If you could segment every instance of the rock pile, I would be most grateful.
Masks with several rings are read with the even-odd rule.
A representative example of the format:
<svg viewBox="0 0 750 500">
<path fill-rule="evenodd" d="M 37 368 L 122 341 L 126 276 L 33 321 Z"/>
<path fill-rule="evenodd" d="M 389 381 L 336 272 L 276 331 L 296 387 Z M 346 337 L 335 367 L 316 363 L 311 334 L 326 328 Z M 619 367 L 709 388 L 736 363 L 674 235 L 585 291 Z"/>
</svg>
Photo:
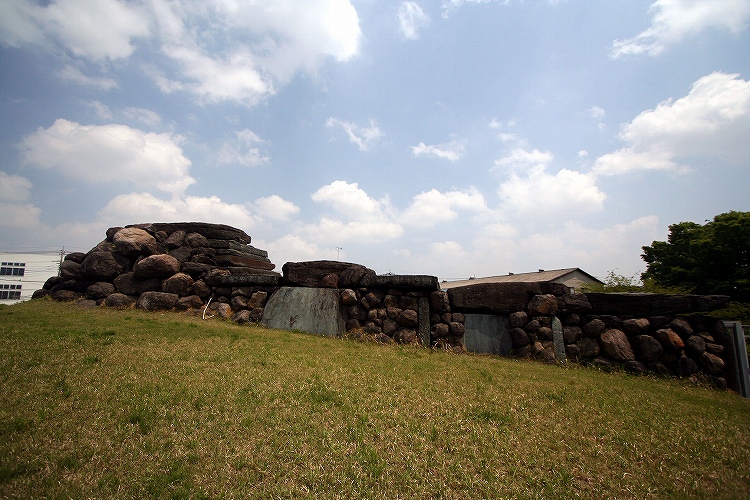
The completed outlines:
<svg viewBox="0 0 750 500">
<path fill-rule="evenodd" d="M 94 305 L 105 304 L 112 307 L 136 306 L 148 310 L 159 310 L 200 308 L 212 298 L 217 302 L 215 309 L 220 313 L 245 310 L 247 316 L 258 315 L 268 293 L 263 286 L 246 287 L 234 289 L 220 286 L 225 282 L 234 280 L 245 285 L 257 282 L 275 284 L 279 277 L 266 252 L 250 245 L 251 239 L 244 231 L 220 224 L 187 222 L 183 223 L 153 223 L 110 228 L 106 233 L 106 239 L 87 253 L 72 253 L 67 255 L 61 265 L 59 276 L 50 278 L 34 298 L 48 295 L 57 300 L 85 300 Z"/>
</svg>

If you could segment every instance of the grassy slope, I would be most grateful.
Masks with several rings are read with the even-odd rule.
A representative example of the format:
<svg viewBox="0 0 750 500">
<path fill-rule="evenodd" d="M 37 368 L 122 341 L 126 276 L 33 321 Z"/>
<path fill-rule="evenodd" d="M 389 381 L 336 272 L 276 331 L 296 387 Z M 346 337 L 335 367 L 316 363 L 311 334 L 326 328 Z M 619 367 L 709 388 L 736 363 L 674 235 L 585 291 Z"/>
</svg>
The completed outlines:
<svg viewBox="0 0 750 500">
<path fill-rule="evenodd" d="M 45 300 L 0 308 L 0 498 L 73 497 L 243 498 L 247 497 L 444 498 L 602 498 L 747 498 L 750 493 L 750 402 L 733 394 L 664 380 L 479 356 L 456 356 L 424 349 L 373 345 L 235 325 L 183 315 L 84 309 Z"/>
</svg>

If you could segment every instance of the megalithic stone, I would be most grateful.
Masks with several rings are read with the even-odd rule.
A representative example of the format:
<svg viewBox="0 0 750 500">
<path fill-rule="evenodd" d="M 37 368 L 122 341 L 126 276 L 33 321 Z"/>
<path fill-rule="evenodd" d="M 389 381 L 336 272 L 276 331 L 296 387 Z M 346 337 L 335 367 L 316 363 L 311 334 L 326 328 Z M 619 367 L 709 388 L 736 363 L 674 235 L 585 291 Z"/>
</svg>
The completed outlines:
<svg viewBox="0 0 750 500">
<path fill-rule="evenodd" d="M 563 328 L 561 321 L 555 315 L 552 320 L 551 327 L 553 331 L 553 341 L 555 349 L 556 357 L 557 361 L 560 362 L 565 363 L 567 360 L 566 356 L 564 339 Z"/>
</svg>

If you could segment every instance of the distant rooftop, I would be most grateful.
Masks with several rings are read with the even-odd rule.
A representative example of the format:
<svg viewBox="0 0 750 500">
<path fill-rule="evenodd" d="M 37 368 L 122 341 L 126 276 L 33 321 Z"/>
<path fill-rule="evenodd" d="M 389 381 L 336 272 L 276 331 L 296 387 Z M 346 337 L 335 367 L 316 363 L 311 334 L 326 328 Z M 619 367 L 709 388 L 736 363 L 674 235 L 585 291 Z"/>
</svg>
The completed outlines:
<svg viewBox="0 0 750 500">
<path fill-rule="evenodd" d="M 578 268 L 567 268 L 556 270 L 540 270 L 536 272 L 518 273 L 509 273 L 505 275 L 476 278 L 470 278 L 465 280 L 447 281 L 440 282 L 440 288 L 444 290 L 452 288 L 476 284 L 497 283 L 540 282 L 564 282 L 570 279 L 578 278 L 579 282 L 600 283 L 602 282 L 595 277 Z"/>
</svg>

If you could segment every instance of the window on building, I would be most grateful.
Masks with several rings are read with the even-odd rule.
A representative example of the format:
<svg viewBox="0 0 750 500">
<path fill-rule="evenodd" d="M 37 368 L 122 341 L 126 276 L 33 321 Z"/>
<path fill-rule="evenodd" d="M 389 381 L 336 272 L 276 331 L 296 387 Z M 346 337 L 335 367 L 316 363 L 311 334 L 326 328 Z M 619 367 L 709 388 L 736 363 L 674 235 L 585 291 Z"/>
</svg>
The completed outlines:
<svg viewBox="0 0 750 500">
<path fill-rule="evenodd" d="M 11 276 L 24 276 L 25 272 L 25 263 L 1 262 L 0 265 L 0 275 Z"/>
<path fill-rule="evenodd" d="M 22 285 L 10 285 L 2 284 L 0 287 L 0 300 L 20 300 L 21 294 Z"/>
</svg>

